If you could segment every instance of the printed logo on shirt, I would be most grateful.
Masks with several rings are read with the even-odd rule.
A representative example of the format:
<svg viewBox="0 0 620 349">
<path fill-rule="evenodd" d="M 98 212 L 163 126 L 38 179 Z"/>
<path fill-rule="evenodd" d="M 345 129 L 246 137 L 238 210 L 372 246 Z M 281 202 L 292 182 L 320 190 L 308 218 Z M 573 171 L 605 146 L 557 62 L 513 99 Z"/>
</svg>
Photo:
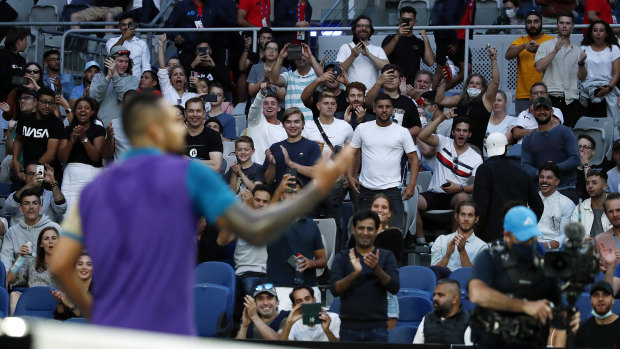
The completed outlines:
<svg viewBox="0 0 620 349">
<path fill-rule="evenodd" d="M 443 147 L 436 155 L 437 160 L 445 167 L 447 168 L 456 175 L 462 177 L 470 177 L 473 171 L 473 167 L 465 164 L 459 161 L 458 156 L 453 157 L 450 151 Z"/>
<path fill-rule="evenodd" d="M 186 15 L 189 16 L 195 16 L 196 14 L 196 12 L 192 10 L 193 11 L 188 11 Z"/>
<path fill-rule="evenodd" d="M 23 126 L 22 133 L 24 137 L 45 138 L 49 138 L 49 136 L 48 129 L 39 129 L 26 126 Z"/>
<path fill-rule="evenodd" d="M 198 153 L 197 149 L 195 148 L 191 148 L 193 149 L 190 149 L 189 153 L 190 157 L 197 157 Z"/>
</svg>

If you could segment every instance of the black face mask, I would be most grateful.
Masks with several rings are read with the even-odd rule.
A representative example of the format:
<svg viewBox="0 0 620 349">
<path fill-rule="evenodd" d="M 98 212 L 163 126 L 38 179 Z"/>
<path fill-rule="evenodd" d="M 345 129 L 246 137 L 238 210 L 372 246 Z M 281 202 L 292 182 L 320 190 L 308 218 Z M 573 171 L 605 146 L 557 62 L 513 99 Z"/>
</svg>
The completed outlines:
<svg viewBox="0 0 620 349">
<path fill-rule="evenodd" d="M 513 243 L 510 248 L 514 256 L 515 256 L 519 259 L 526 261 L 533 261 L 534 259 L 537 244 L 535 243 L 531 245 Z"/>
</svg>

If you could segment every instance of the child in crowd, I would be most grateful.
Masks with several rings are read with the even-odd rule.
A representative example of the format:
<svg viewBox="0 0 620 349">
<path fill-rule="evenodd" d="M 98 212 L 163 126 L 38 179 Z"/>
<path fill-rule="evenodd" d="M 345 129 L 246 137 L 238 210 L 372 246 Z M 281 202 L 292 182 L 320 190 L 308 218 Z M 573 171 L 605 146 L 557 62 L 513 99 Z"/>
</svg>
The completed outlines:
<svg viewBox="0 0 620 349">
<path fill-rule="evenodd" d="M 224 178 L 226 182 L 230 184 L 230 188 L 233 192 L 238 194 L 247 191 L 251 192 L 253 190 L 256 183 L 265 183 L 264 172 L 262 166 L 252 161 L 252 156 L 255 152 L 253 139 L 247 136 L 239 136 L 235 142 L 235 155 L 237 159 L 232 165 L 229 170 L 225 173 Z"/>
</svg>

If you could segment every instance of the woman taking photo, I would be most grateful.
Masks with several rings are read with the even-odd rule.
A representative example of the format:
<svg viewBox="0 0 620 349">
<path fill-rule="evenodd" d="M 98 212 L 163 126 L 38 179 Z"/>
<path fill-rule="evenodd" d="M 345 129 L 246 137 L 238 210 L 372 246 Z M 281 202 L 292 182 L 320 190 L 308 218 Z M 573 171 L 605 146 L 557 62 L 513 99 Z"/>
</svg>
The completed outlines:
<svg viewBox="0 0 620 349">
<path fill-rule="evenodd" d="M 58 157 L 61 162 L 66 163 L 63 177 L 62 190 L 66 200 L 68 209 L 75 202 L 82 188 L 94 178 L 100 172 L 102 165 L 102 157 L 101 152 L 106 132 L 102 126 L 95 124 L 96 116 L 96 106 L 94 101 L 89 98 L 80 98 L 76 103 L 76 108 L 72 122 L 65 130 L 65 139 L 60 141 L 58 153 Z"/>
</svg>

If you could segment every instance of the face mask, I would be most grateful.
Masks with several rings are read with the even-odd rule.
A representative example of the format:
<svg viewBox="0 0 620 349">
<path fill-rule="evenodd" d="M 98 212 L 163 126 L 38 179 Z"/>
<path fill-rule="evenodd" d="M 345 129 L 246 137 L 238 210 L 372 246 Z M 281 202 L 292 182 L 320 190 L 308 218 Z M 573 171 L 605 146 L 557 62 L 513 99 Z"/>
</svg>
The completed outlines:
<svg viewBox="0 0 620 349">
<path fill-rule="evenodd" d="M 505 9 L 505 13 L 508 18 L 510 19 L 514 18 L 516 14 L 516 10 L 513 8 L 508 8 L 510 9 Z"/>
<path fill-rule="evenodd" d="M 527 261 L 531 261 L 534 259 L 534 255 L 535 251 L 537 245 L 535 244 L 530 245 L 513 243 L 511 246 L 511 249 L 518 258 Z"/>
<path fill-rule="evenodd" d="M 424 110 L 425 110 L 427 118 L 431 118 L 433 114 L 430 110 L 430 108 L 428 109 L 425 108 Z"/>
<path fill-rule="evenodd" d="M 601 315 L 597 313 L 593 310 L 591 312 L 592 315 L 598 319 L 603 320 L 613 315 L 611 308 L 606 314 Z"/>
<path fill-rule="evenodd" d="M 468 96 L 474 98 L 480 95 L 482 91 L 480 90 L 482 89 L 472 88 L 468 88 L 467 91 Z"/>
</svg>

